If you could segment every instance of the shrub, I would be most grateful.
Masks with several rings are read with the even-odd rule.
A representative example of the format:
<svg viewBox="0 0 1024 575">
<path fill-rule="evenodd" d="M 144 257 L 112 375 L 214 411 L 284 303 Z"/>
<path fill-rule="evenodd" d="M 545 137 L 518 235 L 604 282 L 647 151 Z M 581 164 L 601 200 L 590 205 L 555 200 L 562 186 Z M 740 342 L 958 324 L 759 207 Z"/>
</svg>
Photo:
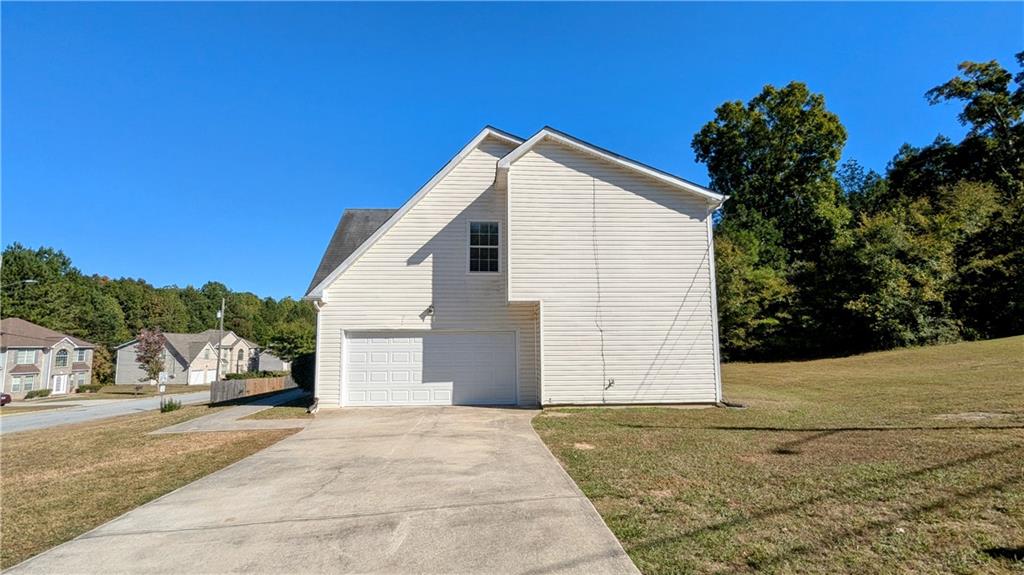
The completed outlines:
<svg viewBox="0 0 1024 575">
<path fill-rule="evenodd" d="M 310 353 L 296 357 L 292 363 L 292 369 L 291 374 L 293 379 L 297 385 L 308 392 L 313 392 L 315 384 L 315 353 Z"/>
<path fill-rule="evenodd" d="M 100 383 L 95 384 L 85 384 L 77 386 L 77 393 L 91 393 L 99 391 L 105 385 Z"/>
<path fill-rule="evenodd" d="M 288 372 L 280 371 L 249 371 L 247 372 L 226 374 L 223 378 L 227 380 L 250 379 L 268 378 L 277 377 L 283 377 L 289 374 Z"/>
<path fill-rule="evenodd" d="M 172 398 L 167 398 L 160 407 L 160 411 L 163 413 L 174 411 L 179 409 L 183 406 L 181 402 Z"/>
<path fill-rule="evenodd" d="M 51 393 L 51 389 L 38 389 L 27 392 L 23 399 L 28 399 L 48 397 Z"/>
</svg>

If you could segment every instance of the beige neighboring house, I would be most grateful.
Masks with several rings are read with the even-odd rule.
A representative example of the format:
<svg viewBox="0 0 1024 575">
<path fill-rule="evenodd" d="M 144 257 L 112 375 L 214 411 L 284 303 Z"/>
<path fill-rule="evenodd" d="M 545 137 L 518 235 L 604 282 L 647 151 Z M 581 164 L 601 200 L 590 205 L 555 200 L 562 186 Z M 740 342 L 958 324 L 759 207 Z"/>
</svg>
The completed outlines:
<svg viewBox="0 0 1024 575">
<path fill-rule="evenodd" d="M 712 217 L 726 196 L 548 127 L 525 139 L 486 127 L 398 210 L 346 210 L 305 295 L 318 308 L 315 389 L 321 407 L 427 405 L 517 405 L 677 403 L 714 403 L 721 400 Z"/>
<path fill-rule="evenodd" d="M 217 379 L 218 372 L 217 357 L 221 357 L 219 374 L 222 378 L 228 374 L 239 373 L 261 369 L 260 365 L 279 365 L 284 366 L 275 370 L 287 370 L 287 363 L 279 360 L 267 352 L 262 352 L 257 344 L 239 336 L 232 331 L 225 331 L 222 337 L 219 330 L 211 329 L 196 334 L 163 333 L 166 341 L 164 365 L 167 383 L 198 385 L 211 383 Z M 118 346 L 115 379 L 116 384 L 131 384 L 143 382 L 148 379 L 136 359 L 137 339 Z"/>
<path fill-rule="evenodd" d="M 90 384 L 94 345 L 79 338 L 46 328 L 19 318 L 6 318 L 0 321 L 0 374 L 3 384 L 3 391 L 15 398 L 21 398 L 31 390 L 50 389 L 52 395 L 72 393 L 80 386 Z"/>
</svg>

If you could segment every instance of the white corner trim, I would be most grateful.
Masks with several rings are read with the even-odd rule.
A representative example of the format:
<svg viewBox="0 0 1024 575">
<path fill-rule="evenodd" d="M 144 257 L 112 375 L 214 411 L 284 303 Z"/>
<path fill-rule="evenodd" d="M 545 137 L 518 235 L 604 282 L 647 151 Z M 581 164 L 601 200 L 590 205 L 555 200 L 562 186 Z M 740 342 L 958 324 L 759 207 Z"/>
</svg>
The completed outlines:
<svg viewBox="0 0 1024 575">
<path fill-rule="evenodd" d="M 709 211 L 706 217 L 707 237 L 707 246 L 709 261 L 710 287 L 710 302 L 713 336 L 713 355 L 716 392 L 716 402 L 720 403 L 723 399 L 721 372 L 720 341 L 717 299 L 717 286 L 714 243 L 712 220 L 715 208 L 709 201 Z"/>
<path fill-rule="evenodd" d="M 724 202 L 727 198 L 708 189 L 680 178 L 655 169 L 630 159 L 607 151 L 571 136 L 559 132 L 546 126 L 497 162 L 498 170 L 507 170 L 519 159 L 545 138 L 584 152 L 612 163 L 654 179 L 673 187 L 696 194 L 711 201 L 717 206 Z"/>
<path fill-rule="evenodd" d="M 488 126 L 480 132 L 467 144 L 440 170 L 423 186 L 394 214 L 336 268 L 302 299 L 322 299 L 324 290 L 339 276 L 355 262 L 428 193 L 489 136 L 517 145 L 522 144 L 522 140 Z"/>
</svg>

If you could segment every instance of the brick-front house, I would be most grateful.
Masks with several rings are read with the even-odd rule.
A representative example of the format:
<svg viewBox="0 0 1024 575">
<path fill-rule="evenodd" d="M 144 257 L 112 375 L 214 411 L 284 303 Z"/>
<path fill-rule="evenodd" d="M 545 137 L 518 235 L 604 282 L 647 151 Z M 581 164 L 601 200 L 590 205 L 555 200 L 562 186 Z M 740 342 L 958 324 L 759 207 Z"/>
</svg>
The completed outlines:
<svg viewBox="0 0 1024 575">
<path fill-rule="evenodd" d="M 3 384 L 3 391 L 10 394 L 15 398 L 21 398 L 31 390 L 50 389 L 53 395 L 72 393 L 81 385 L 90 384 L 94 349 L 94 345 L 81 339 L 46 328 L 21 319 L 12 317 L 0 320 L 0 374 Z"/>
</svg>

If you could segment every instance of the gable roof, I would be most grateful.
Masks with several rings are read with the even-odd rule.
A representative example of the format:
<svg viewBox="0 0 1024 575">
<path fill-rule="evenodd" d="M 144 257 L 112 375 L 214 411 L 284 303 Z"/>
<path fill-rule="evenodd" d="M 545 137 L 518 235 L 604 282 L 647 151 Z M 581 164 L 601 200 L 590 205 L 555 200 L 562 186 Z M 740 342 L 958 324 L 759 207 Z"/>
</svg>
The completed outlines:
<svg viewBox="0 0 1024 575">
<path fill-rule="evenodd" d="M 86 348 L 95 348 L 93 344 L 79 338 L 55 331 L 14 316 L 0 320 L 0 344 L 6 348 L 41 348 L 48 349 L 66 338 L 77 347 Z"/>
<path fill-rule="evenodd" d="M 511 165 L 542 141 L 547 140 L 554 141 L 618 165 L 629 170 L 648 176 L 668 185 L 700 196 L 711 202 L 716 207 L 726 201 L 728 197 L 714 192 L 709 189 L 674 175 L 602 148 L 550 127 L 546 126 L 514 150 L 499 160 L 497 167 L 499 171 L 507 171 Z"/>
<path fill-rule="evenodd" d="M 436 173 L 400 208 L 392 213 L 382 224 L 335 265 L 332 260 L 327 263 L 326 268 L 330 270 L 321 277 L 321 269 L 318 269 L 303 299 L 321 299 L 325 288 L 364 253 L 417 203 L 446 176 L 474 149 L 487 137 L 494 137 L 518 145 L 524 141 L 518 137 L 487 125 Z M 337 238 L 344 219 L 344 214 L 335 233 Z M 328 247 L 328 253 L 334 244 L 334 237 Z M 320 267 L 326 266 L 323 260 Z"/>
<path fill-rule="evenodd" d="M 212 346 L 206 332 L 197 334 L 163 333 L 166 343 L 172 350 L 189 364 L 196 359 L 206 346 Z"/>
<path fill-rule="evenodd" d="M 346 209 L 341 218 L 316 271 L 307 289 L 307 293 L 311 292 L 334 270 L 340 266 L 349 256 L 398 211 L 397 209 Z"/>
</svg>

